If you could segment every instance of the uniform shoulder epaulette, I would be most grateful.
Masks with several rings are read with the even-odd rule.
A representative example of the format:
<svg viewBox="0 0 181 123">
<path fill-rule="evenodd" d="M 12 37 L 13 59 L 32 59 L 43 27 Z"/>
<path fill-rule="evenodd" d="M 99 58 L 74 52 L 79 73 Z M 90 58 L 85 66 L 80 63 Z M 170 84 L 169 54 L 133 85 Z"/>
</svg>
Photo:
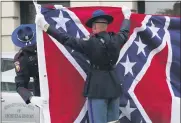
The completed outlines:
<svg viewBox="0 0 181 123">
<path fill-rule="evenodd" d="M 109 32 L 110 35 L 115 35 L 115 33 L 113 32 Z"/>
<path fill-rule="evenodd" d="M 23 52 L 22 50 L 19 50 L 18 54 L 17 52 L 15 56 L 14 57 L 15 62 L 17 60 L 22 56 Z"/>
</svg>

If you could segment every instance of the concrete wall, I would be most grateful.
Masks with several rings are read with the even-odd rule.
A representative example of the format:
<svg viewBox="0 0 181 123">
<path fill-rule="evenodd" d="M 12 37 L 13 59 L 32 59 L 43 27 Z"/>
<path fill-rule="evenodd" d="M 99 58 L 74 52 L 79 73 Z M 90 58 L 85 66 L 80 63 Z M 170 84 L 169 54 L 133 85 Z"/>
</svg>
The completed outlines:
<svg viewBox="0 0 181 123">
<path fill-rule="evenodd" d="M 1 39 L 2 51 L 5 52 L 11 52 L 16 50 L 16 48 L 12 42 L 11 39 L 11 35 L 14 29 L 18 26 L 19 26 L 20 22 L 20 9 L 19 2 L 9 1 L 7 2 L 3 1 L 1 5 L 2 5 L 1 11 L 2 13 L 1 12 L 2 18 L 1 17 L 2 26 L 1 28 L 2 32 Z"/>
</svg>

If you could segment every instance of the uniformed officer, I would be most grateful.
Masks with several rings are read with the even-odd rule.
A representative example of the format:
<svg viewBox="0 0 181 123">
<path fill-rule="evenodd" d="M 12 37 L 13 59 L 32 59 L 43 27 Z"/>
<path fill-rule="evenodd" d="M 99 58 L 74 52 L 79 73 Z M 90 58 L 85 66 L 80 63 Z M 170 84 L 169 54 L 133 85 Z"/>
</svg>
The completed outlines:
<svg viewBox="0 0 181 123">
<path fill-rule="evenodd" d="M 97 10 L 93 12 L 92 18 L 87 21 L 86 25 L 92 29 L 94 35 L 83 39 L 75 38 L 71 36 L 64 32 L 58 31 L 52 26 L 48 24 L 45 20 L 43 15 L 37 14 L 35 22 L 42 29 L 55 38 L 62 44 L 70 47 L 86 55 L 89 59 L 91 64 L 90 71 L 87 77 L 84 92 L 84 96 L 88 97 L 88 104 L 89 118 L 91 123 L 106 123 L 111 121 L 115 121 L 119 119 L 119 98 L 121 94 L 121 84 L 115 71 L 115 66 L 119 56 L 120 49 L 124 45 L 128 38 L 130 25 L 130 21 L 129 21 L 131 13 L 130 9 L 125 7 L 124 6 L 122 10 L 125 18 L 123 22 L 119 32 L 116 34 L 112 32 L 106 32 L 108 24 L 113 23 L 113 17 L 107 14 L 101 10 Z"/>
<path fill-rule="evenodd" d="M 31 103 L 38 106 L 41 106 L 42 102 L 42 98 L 38 97 L 40 96 L 40 93 L 39 79 L 38 66 L 37 54 L 36 43 L 36 28 L 35 24 L 25 24 L 21 25 L 13 31 L 12 36 L 12 40 L 15 45 L 21 48 L 14 58 L 14 62 L 16 74 L 15 80 L 17 91 L 22 98 L 25 102 L 27 104 Z M 30 77 L 32 77 L 34 81 L 33 84 L 33 95 L 28 88 L 30 80 Z"/>
</svg>

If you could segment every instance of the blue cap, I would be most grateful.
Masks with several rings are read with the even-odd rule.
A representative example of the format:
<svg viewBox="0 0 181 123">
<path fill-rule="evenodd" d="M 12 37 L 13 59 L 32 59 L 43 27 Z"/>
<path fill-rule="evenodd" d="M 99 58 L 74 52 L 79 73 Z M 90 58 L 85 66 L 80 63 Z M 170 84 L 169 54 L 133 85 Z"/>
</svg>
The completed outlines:
<svg viewBox="0 0 181 123">
<path fill-rule="evenodd" d="M 96 21 L 94 20 L 100 19 L 98 18 L 102 18 L 106 20 L 107 20 L 108 24 L 112 23 L 113 19 L 113 17 L 109 15 L 108 15 L 102 10 L 97 10 L 93 12 L 92 17 L 93 18 L 91 18 L 86 22 L 86 26 L 90 27 L 91 29 L 92 27 L 92 23 Z"/>
<path fill-rule="evenodd" d="M 36 44 L 36 25 L 34 24 L 23 24 L 21 25 L 14 30 L 12 34 L 11 38 L 14 44 L 19 47 L 24 47 L 31 46 L 35 44 Z"/>
</svg>

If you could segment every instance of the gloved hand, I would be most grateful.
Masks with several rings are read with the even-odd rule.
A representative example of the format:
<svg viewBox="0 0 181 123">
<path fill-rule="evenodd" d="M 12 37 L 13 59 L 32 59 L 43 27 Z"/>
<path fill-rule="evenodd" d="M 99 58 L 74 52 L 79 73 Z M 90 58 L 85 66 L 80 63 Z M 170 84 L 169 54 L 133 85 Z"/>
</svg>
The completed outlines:
<svg viewBox="0 0 181 123">
<path fill-rule="evenodd" d="M 129 20 L 131 15 L 131 11 L 128 7 L 124 6 L 122 8 L 122 12 L 124 16 L 124 18 Z"/>
<path fill-rule="evenodd" d="M 36 15 L 35 22 L 42 30 L 46 30 L 45 27 L 45 25 L 49 25 L 42 14 L 40 13 L 39 13 Z"/>
<path fill-rule="evenodd" d="M 41 108 L 46 104 L 47 104 L 47 102 L 43 97 L 33 96 L 30 98 L 30 101 L 32 104 Z"/>
</svg>

